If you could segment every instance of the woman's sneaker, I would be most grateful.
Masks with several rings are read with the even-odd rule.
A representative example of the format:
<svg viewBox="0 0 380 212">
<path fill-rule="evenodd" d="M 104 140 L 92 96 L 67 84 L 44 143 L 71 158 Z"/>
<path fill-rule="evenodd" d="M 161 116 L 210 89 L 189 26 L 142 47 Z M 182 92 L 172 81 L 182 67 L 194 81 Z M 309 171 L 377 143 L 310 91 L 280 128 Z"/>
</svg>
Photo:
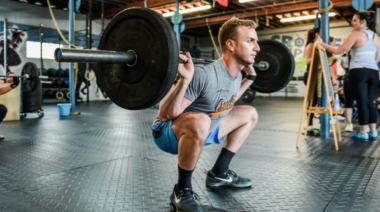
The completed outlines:
<svg viewBox="0 0 380 212">
<path fill-rule="evenodd" d="M 368 133 L 365 133 L 363 134 L 358 131 L 357 133 L 351 136 L 352 139 L 359 140 L 368 141 L 369 139 L 369 137 Z"/>
<path fill-rule="evenodd" d="M 344 129 L 345 132 L 353 132 L 353 124 L 351 123 L 347 123 Z"/>
<path fill-rule="evenodd" d="M 378 132 L 376 131 L 372 131 L 374 132 L 368 132 L 369 138 L 369 139 L 374 140 L 376 140 L 378 137 Z"/>
<path fill-rule="evenodd" d="M 339 121 L 343 121 L 346 120 L 344 116 L 338 115 L 337 117 Z"/>
<path fill-rule="evenodd" d="M 222 174 L 217 176 L 211 171 L 210 170 L 207 174 L 206 181 L 206 186 L 211 187 L 219 187 L 226 186 L 240 188 L 249 187 L 253 184 L 252 183 L 250 179 L 239 176 L 233 171 L 231 170 L 227 170 L 226 172 Z"/>
</svg>

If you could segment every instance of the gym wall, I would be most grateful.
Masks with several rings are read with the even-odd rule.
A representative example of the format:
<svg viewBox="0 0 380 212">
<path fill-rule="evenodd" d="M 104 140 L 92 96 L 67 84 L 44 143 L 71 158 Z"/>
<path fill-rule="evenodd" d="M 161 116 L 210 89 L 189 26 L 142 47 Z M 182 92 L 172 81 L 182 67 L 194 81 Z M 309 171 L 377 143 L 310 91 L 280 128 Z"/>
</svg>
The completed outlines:
<svg viewBox="0 0 380 212">
<path fill-rule="evenodd" d="M 307 31 L 315 26 L 313 25 L 304 25 L 306 26 L 291 27 L 287 27 L 279 29 L 274 30 L 272 29 L 262 30 L 258 32 L 258 36 L 259 40 L 270 39 L 276 40 L 281 42 L 287 46 L 293 54 L 295 61 L 295 68 L 294 77 L 299 78 L 303 76 L 306 69 L 306 63 L 304 57 L 304 50 L 306 41 Z M 292 80 L 287 87 L 289 88 L 285 93 L 285 89 L 281 90 L 281 91 L 269 94 L 257 93 L 256 96 L 275 96 L 304 97 L 306 87 L 302 81 L 303 80 Z M 340 45 L 346 37 L 352 30 L 352 28 L 347 22 L 341 21 L 343 22 L 338 22 L 330 23 L 330 36 L 333 36 L 336 40 L 336 45 Z M 206 37 L 200 40 L 199 38 L 197 43 L 198 47 L 201 51 L 210 51 L 214 50 L 210 37 Z M 339 75 L 343 75 L 344 73 L 343 69 L 340 66 L 340 60 L 338 59 Z M 216 43 L 218 39 L 217 36 L 218 32 L 214 31 L 213 33 Z M 340 59 L 339 54 L 338 57 Z"/>
<path fill-rule="evenodd" d="M 4 18 L 6 18 L 8 22 L 8 28 L 13 28 L 26 29 L 34 27 L 38 27 L 42 22 L 43 25 L 44 35 L 43 40 L 47 43 L 64 43 L 59 41 L 58 34 L 55 28 L 48 9 L 45 7 L 35 6 L 33 5 L 10 1 L 1 1 L 0 8 L 0 31 L 3 31 Z M 40 68 L 40 59 L 32 59 L 26 57 L 26 41 L 34 41 L 39 42 L 39 38 L 38 29 L 32 31 L 23 33 L 26 35 L 22 39 L 22 41 L 16 51 L 20 56 L 23 62 L 18 66 L 9 68 L 14 72 L 19 75 L 23 66 L 26 62 L 33 62 Z M 55 17 L 61 30 L 68 40 L 69 17 L 68 11 L 58 10 L 53 10 Z M 77 37 L 84 37 L 86 31 L 81 31 L 86 28 L 86 16 L 82 14 L 75 14 L 75 29 Z M 92 30 L 94 42 L 92 45 L 96 47 L 99 40 L 99 35 L 101 31 L 101 20 L 92 21 Z M 90 100 L 104 100 L 103 96 L 96 97 L 95 94 L 97 86 L 94 80 L 90 88 Z M 58 63 L 52 59 L 44 59 L 44 68 L 47 69 L 51 68 L 58 69 Z M 69 68 L 69 63 L 61 63 L 61 67 L 64 69 Z M 77 41 L 77 43 L 84 45 L 88 41 Z M 4 73 L 3 66 L 0 66 L 0 73 Z M 108 24 L 109 20 L 105 20 L 105 25 Z M 3 35 L 0 35 L 0 40 L 3 40 Z M 8 37 L 10 36 L 10 32 L 8 30 Z M 85 99 L 87 96 L 81 96 Z"/>
</svg>

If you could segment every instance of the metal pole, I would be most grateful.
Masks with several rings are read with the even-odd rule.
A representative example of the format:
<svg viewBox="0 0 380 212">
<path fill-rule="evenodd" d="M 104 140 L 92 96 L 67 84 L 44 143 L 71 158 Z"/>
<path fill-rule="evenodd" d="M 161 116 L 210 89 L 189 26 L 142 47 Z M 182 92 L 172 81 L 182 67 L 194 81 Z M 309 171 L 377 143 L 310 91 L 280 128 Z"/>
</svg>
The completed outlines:
<svg viewBox="0 0 380 212">
<path fill-rule="evenodd" d="M 88 21 L 87 19 L 88 25 L 88 33 L 87 48 L 90 50 L 92 47 L 92 0 L 89 0 L 89 4 Z M 87 90 L 86 100 L 88 104 L 89 101 L 89 83 L 87 79 L 85 82 Z M 102 1 L 102 15 L 103 17 L 104 4 L 103 0 Z M 90 71 L 90 65 L 91 64 L 87 63 L 87 71 Z M 102 24 L 104 24 L 104 17 L 102 20 Z"/>
<path fill-rule="evenodd" d="M 329 22 L 328 11 L 327 11 L 322 14 L 321 19 L 320 30 L 320 34 L 324 42 L 325 43 L 329 43 Z M 330 132 L 329 115 L 327 114 L 321 114 L 321 137 L 327 139 L 331 138 L 330 137 Z M 327 92 L 325 88 L 325 84 L 323 80 L 322 83 L 322 107 L 328 108 Z M 319 5 L 318 3 L 319 10 L 321 10 L 328 7 L 329 5 L 329 1 L 327 0 L 319 0 Z M 326 71 L 325 75 L 326 77 L 330 77 L 329 70 L 324 70 Z"/>
<path fill-rule="evenodd" d="M 4 73 L 7 74 L 7 46 L 8 48 L 7 39 L 7 27 L 8 29 L 7 19 L 5 19 L 4 22 L 4 43 L 3 41 L 4 46 L 3 50 L 4 54 L 4 60 L 3 65 L 4 69 Z"/>
<path fill-rule="evenodd" d="M 42 73 L 43 67 L 43 28 L 42 30 L 43 24 L 40 24 L 39 32 L 40 36 L 40 75 L 42 75 L 43 71 Z"/>
<path fill-rule="evenodd" d="M 87 13 L 86 16 L 86 32 L 87 44 L 87 48 L 90 49 L 91 49 L 91 45 L 89 45 L 89 13 Z M 85 82 L 87 90 L 86 101 L 88 104 L 89 102 L 89 83 L 87 79 L 86 78 L 85 76 L 86 81 Z M 90 63 L 86 63 L 86 74 L 89 70 L 90 72 Z"/>
<path fill-rule="evenodd" d="M 70 97 L 71 109 L 71 113 L 73 113 L 76 111 L 75 108 L 75 102 L 76 104 L 75 97 L 75 76 L 74 63 L 70 63 L 69 75 L 70 87 Z M 69 0 L 69 42 L 72 44 L 76 43 L 75 42 L 75 22 L 74 4 L 74 0 Z M 71 46 L 70 44 L 70 48 L 72 48 Z"/>
<path fill-rule="evenodd" d="M 42 76 L 43 72 L 43 24 L 41 23 L 39 27 L 40 43 L 40 76 Z M 43 96 L 41 95 L 38 97 L 40 102 L 44 101 L 43 100 Z M 42 82 L 40 85 L 41 89 L 42 90 L 44 86 Z M 23 95 L 22 93 L 21 95 Z"/>
<path fill-rule="evenodd" d="M 88 48 L 88 44 L 89 32 L 89 24 L 88 26 L 89 22 L 89 13 L 86 13 L 86 23 L 85 21 L 86 25 L 86 28 L 85 26 L 86 32 L 85 30 L 87 42 L 87 46 Z"/>
<path fill-rule="evenodd" d="M 376 4 L 376 31 L 378 35 L 380 32 L 380 4 Z"/>
<path fill-rule="evenodd" d="M 179 24 L 174 24 L 174 26 L 176 29 L 174 30 L 176 34 L 176 38 L 178 43 L 179 50 L 181 48 L 181 44 L 180 33 L 180 29 Z M 176 10 L 179 14 L 180 9 L 179 8 L 179 0 L 176 0 Z"/>
<path fill-rule="evenodd" d="M 104 0 L 102 0 L 101 3 L 101 21 L 102 19 L 101 24 L 101 34 L 103 34 L 104 28 L 104 24 L 105 26 L 104 21 Z"/>
</svg>

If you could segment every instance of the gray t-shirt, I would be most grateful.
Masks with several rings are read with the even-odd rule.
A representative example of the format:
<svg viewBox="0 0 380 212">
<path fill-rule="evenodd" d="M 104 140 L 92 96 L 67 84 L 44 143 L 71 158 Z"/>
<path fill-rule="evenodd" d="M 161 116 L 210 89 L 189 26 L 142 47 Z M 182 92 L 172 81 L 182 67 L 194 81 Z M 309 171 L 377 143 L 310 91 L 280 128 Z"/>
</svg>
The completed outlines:
<svg viewBox="0 0 380 212">
<path fill-rule="evenodd" d="M 195 69 L 193 78 L 186 91 L 185 97 L 193 103 L 187 108 L 186 108 L 184 112 L 199 112 L 208 114 L 211 118 L 212 122 L 211 126 L 211 130 L 213 130 L 219 125 L 222 118 L 226 116 L 237 100 L 237 95 L 240 89 L 242 79 L 242 75 L 240 73 L 236 79 L 231 76 L 221 59 L 202 67 L 196 67 Z"/>
</svg>

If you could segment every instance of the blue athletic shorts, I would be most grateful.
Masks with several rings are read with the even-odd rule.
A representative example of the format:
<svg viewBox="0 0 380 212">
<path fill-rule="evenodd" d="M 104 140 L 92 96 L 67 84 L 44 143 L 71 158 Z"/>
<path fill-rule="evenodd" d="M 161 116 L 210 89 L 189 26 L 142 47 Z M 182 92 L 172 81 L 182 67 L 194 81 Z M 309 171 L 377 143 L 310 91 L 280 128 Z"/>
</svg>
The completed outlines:
<svg viewBox="0 0 380 212">
<path fill-rule="evenodd" d="M 178 141 L 173 132 L 172 127 L 173 121 L 171 120 L 166 122 L 162 122 L 153 126 L 152 129 L 153 140 L 158 147 L 165 152 L 173 154 L 178 154 Z M 220 127 L 220 125 L 219 125 L 211 132 L 209 134 L 206 140 L 205 145 L 206 146 L 212 144 L 216 144 L 223 143 L 224 138 L 218 139 L 218 135 Z"/>
</svg>

